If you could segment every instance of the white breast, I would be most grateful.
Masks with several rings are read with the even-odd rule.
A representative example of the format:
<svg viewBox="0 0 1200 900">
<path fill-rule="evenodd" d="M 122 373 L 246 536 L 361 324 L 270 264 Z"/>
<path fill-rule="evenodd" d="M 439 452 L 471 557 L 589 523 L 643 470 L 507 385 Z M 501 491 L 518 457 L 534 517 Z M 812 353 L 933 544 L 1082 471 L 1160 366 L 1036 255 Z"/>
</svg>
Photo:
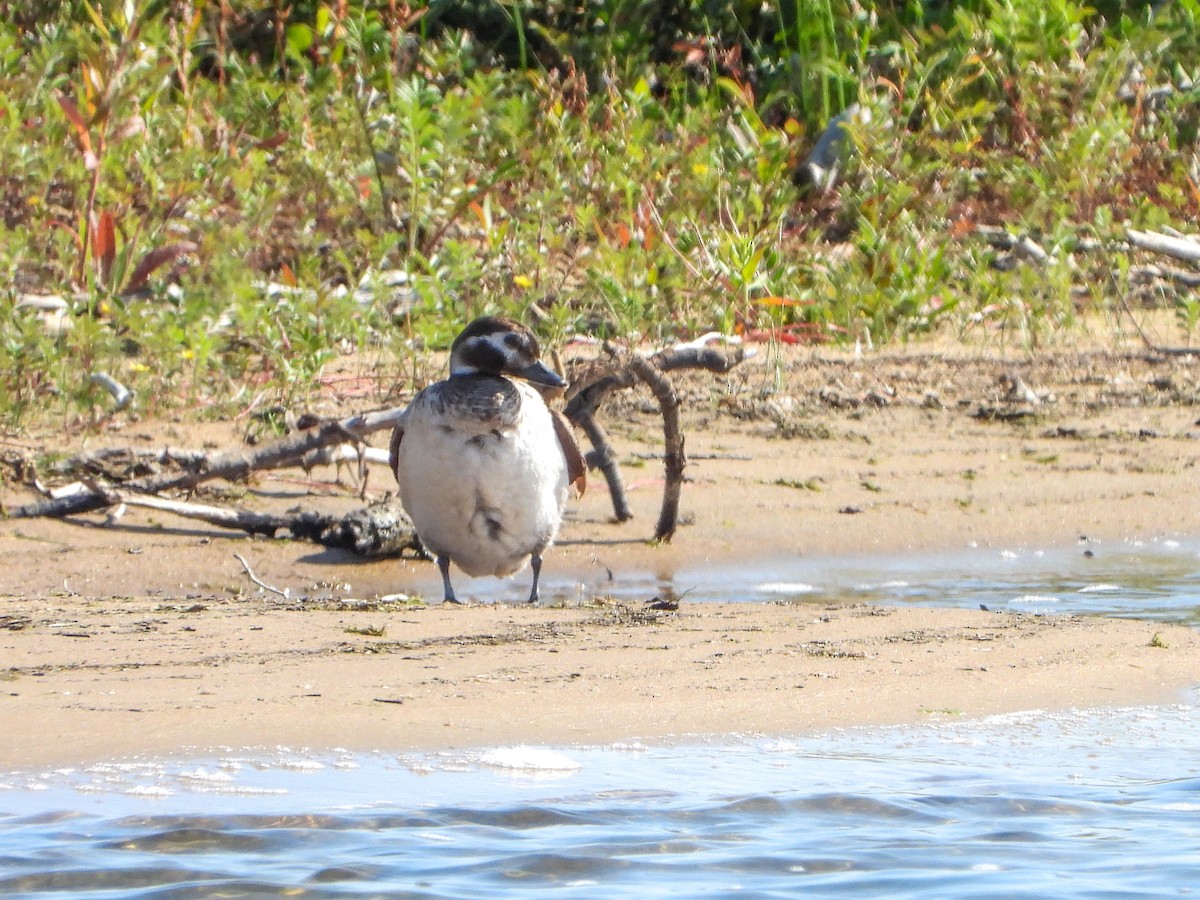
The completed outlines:
<svg viewBox="0 0 1200 900">
<path fill-rule="evenodd" d="M 396 464 L 402 502 L 426 548 L 435 555 L 445 554 L 468 575 L 509 575 L 523 567 L 531 554 L 540 554 L 553 540 L 561 523 L 568 487 L 567 467 L 549 413 L 538 392 L 521 381 L 512 382 L 521 393 L 521 409 L 514 428 L 489 430 L 474 418 L 454 415 L 449 409 L 438 414 L 430 394 L 438 385 L 418 396 L 410 408 Z"/>
</svg>

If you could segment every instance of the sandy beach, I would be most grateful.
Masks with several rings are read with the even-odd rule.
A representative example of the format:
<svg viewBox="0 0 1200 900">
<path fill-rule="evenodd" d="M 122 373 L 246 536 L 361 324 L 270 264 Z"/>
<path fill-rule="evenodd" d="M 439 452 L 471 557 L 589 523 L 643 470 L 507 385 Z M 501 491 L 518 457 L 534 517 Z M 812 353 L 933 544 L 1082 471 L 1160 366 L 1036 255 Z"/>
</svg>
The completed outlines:
<svg viewBox="0 0 1200 900">
<path fill-rule="evenodd" d="M 463 608 L 442 607 L 436 569 L 422 560 L 365 562 L 302 542 L 249 537 L 139 509 L 108 525 L 103 517 L 0 520 L 0 667 L 1 767 L 61 765 L 112 757 L 275 746 L 399 750 L 523 743 L 595 743 L 619 740 L 678 741 L 728 733 L 782 735 L 839 727 L 1013 711 L 1169 701 L 1200 682 L 1200 640 L 1192 629 L 1124 620 L 832 603 L 696 603 L 684 596 L 677 610 L 650 610 L 646 597 L 614 599 L 605 583 L 645 574 L 659 587 L 702 562 L 737 563 L 751 576 L 764 561 L 995 548 L 1090 548 L 1200 534 L 1200 368 L 1193 357 L 1123 349 L 1048 351 L 1035 356 L 929 347 L 857 356 L 828 350 L 761 353 L 724 377 L 698 373 L 679 380 L 690 463 L 682 501 L 683 525 L 670 545 L 648 545 L 662 489 L 660 418 L 648 393 L 622 393 L 605 411 L 636 518 L 618 526 L 599 476 L 576 503 L 545 566 L 546 604 L 527 607 L 528 570 L 501 586 L 457 577 Z M 39 431 L 5 437 L 0 501 L 9 510 L 36 497 L 13 461 L 49 449 L 65 454 L 108 446 L 236 446 L 246 423 L 124 420 L 99 431 Z M 347 511 L 361 504 L 352 476 L 326 467 L 265 473 L 220 495 L 245 508 Z M 332 390 L 313 412 L 342 416 L 370 405 Z M 256 587 L 234 554 L 241 554 L 262 582 L 288 592 L 287 599 Z M 368 479 L 368 494 L 378 496 L 394 485 L 381 468 Z"/>
</svg>

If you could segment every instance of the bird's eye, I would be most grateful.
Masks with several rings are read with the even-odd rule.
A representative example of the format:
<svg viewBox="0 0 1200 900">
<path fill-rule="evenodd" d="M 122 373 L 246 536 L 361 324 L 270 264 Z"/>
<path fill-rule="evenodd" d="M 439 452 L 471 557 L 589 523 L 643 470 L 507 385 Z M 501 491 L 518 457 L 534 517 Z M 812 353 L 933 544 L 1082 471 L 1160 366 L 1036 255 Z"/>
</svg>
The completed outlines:
<svg viewBox="0 0 1200 900">
<path fill-rule="evenodd" d="M 504 335 L 504 344 L 511 349 L 519 349 L 522 343 L 519 335 L 512 333 L 508 333 Z"/>
</svg>

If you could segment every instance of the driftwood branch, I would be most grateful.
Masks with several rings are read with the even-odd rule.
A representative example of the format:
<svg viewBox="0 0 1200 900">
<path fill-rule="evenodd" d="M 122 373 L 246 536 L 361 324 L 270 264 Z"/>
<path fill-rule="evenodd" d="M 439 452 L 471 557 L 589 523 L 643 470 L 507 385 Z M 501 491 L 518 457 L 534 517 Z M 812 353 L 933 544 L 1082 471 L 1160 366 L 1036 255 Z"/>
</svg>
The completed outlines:
<svg viewBox="0 0 1200 900">
<path fill-rule="evenodd" d="M 354 416 L 338 421 L 331 421 L 252 450 L 227 451 L 210 457 L 203 466 L 179 473 L 147 476 L 129 481 L 122 486 L 125 491 L 150 494 L 173 490 L 188 490 L 204 482 L 218 478 L 233 481 L 246 478 L 252 471 L 296 465 L 308 454 L 325 447 L 344 443 L 348 436 L 358 439 L 372 432 L 395 427 L 403 413 L 403 409 L 391 409 Z M 93 511 L 109 505 L 99 491 L 86 491 L 68 497 L 40 501 L 10 510 L 9 515 L 14 518 L 47 517 L 60 517 Z"/>
<path fill-rule="evenodd" d="M 1126 228 L 1127 239 L 1137 248 L 1164 255 L 1181 260 L 1194 263 L 1200 262 L 1200 242 L 1183 237 L 1179 237 L 1153 232 L 1144 232 Z"/>
<path fill-rule="evenodd" d="M 70 475 L 93 476 L 124 484 L 132 479 L 161 474 L 163 469 L 197 472 L 213 470 L 214 452 L 196 449 L 170 447 L 155 449 L 141 449 L 126 447 L 100 448 L 65 459 L 52 462 L 46 470 L 58 476 Z M 320 447 L 304 454 L 295 464 L 308 471 L 319 465 L 331 465 L 371 463 L 389 465 L 388 451 L 355 442 Z"/>
<path fill-rule="evenodd" d="M 351 550 L 365 557 L 395 557 L 408 550 L 423 553 L 411 522 L 395 498 L 368 506 L 341 517 L 307 511 L 277 515 L 158 497 L 161 492 L 186 491 L 212 479 L 241 480 L 258 470 L 295 466 L 307 469 L 321 463 L 358 461 L 365 488 L 365 462 L 387 462 L 387 452 L 365 446 L 365 435 L 397 426 L 405 410 L 396 408 L 326 422 L 259 447 L 214 453 L 170 447 L 152 451 L 118 448 L 95 450 L 51 467 L 56 474 L 82 473 L 83 481 L 54 493 L 44 499 L 7 511 L 11 518 L 61 517 L 107 509 L 114 521 L 127 506 L 140 506 L 250 534 L 274 537 L 282 532 L 295 539 Z M 605 345 L 611 361 L 607 370 L 574 394 L 564 414 L 587 434 L 593 446 L 588 462 L 605 473 L 618 522 L 632 518 L 615 455 L 596 413 L 610 392 L 645 382 L 656 396 L 663 415 L 666 485 L 654 540 L 669 541 L 676 530 L 686 456 L 679 420 L 679 398 L 667 373 L 676 369 L 699 368 L 723 374 L 742 361 L 741 347 L 731 352 L 687 344 L 649 357 L 624 353 Z"/>
<path fill-rule="evenodd" d="M 287 532 L 296 538 L 314 540 L 327 528 L 336 522 L 339 518 L 315 513 L 299 513 L 295 515 L 283 516 L 225 507 L 174 500 L 156 496 L 95 485 L 92 490 L 102 498 L 106 507 L 123 504 L 151 509 L 225 528 L 243 531 L 249 534 L 274 537 L 280 532 Z"/>
<path fill-rule="evenodd" d="M 649 386 L 659 403 L 663 417 L 664 439 L 664 465 L 666 481 L 661 509 L 654 536 L 654 540 L 669 542 L 676 530 L 684 469 L 686 465 L 684 442 L 679 425 L 679 403 L 678 396 L 669 377 L 643 357 L 635 355 L 628 362 L 629 369 Z"/>
<path fill-rule="evenodd" d="M 135 506 L 153 509 L 220 527 L 273 538 L 282 532 L 294 539 L 308 541 L 332 548 L 350 550 L 366 558 L 395 558 L 408 551 L 419 556 L 423 554 L 415 529 L 396 498 L 390 498 L 340 516 L 304 511 L 280 515 L 175 500 L 118 489 L 103 484 L 91 483 L 87 489 L 102 498 L 106 507 Z"/>
<path fill-rule="evenodd" d="M 1130 273 L 1133 279 L 1138 282 L 1168 281 L 1190 288 L 1200 287 L 1200 273 L 1188 271 L 1173 267 L 1154 265 L 1145 265 L 1131 268 Z"/>
<path fill-rule="evenodd" d="M 593 446 L 593 450 L 586 455 L 587 465 L 600 470 L 606 481 L 614 508 L 614 516 L 619 523 L 634 518 L 625 494 L 616 455 L 608 439 L 606 431 L 596 418 L 594 408 L 578 409 L 573 420 L 585 434 Z"/>
<path fill-rule="evenodd" d="M 119 469 L 130 473 L 140 471 L 144 473 L 160 467 L 175 467 L 191 471 L 199 470 L 211 456 L 210 452 L 188 448 L 168 447 L 150 450 L 141 450 L 125 447 L 108 447 L 94 450 L 51 463 L 47 470 L 58 475 L 85 473 L 96 475 L 107 474 Z"/>
<path fill-rule="evenodd" d="M 672 408 L 674 434 L 678 436 L 678 401 L 669 380 L 663 377 L 663 373 L 686 368 L 699 368 L 718 373 L 727 372 L 743 360 L 742 348 L 727 352 L 715 348 L 687 346 L 655 354 L 649 358 L 634 356 L 627 359 L 609 344 L 604 348 L 614 359 L 613 368 L 577 391 L 567 403 L 563 414 L 587 435 L 594 449 L 588 455 L 589 466 L 600 469 L 606 480 L 617 521 L 626 521 L 632 517 L 616 458 L 605 431 L 596 418 L 598 407 L 612 391 L 629 388 L 643 380 L 659 399 L 664 416 L 664 430 L 668 444 L 665 454 L 667 477 L 663 506 L 655 536 L 655 540 L 669 540 L 677 517 L 683 462 L 683 442 L 680 436 L 677 457 L 673 456 L 672 438 L 667 429 L 668 406 Z M 661 377 L 669 391 L 661 395 L 655 383 Z M 678 462 L 677 482 L 673 482 L 671 468 Z M 663 405 L 663 398 L 675 397 L 674 404 Z"/>
<path fill-rule="evenodd" d="M 1064 246 L 1068 252 L 1128 253 L 1134 250 L 1141 250 L 1192 263 L 1200 263 L 1200 241 L 1180 234 L 1169 234 L 1126 228 L 1126 241 L 1106 241 L 1083 238 L 1069 239 Z M 977 225 L 974 232 L 994 247 L 1011 252 L 1009 261 L 998 261 L 1002 268 L 1016 259 L 1026 259 L 1041 264 L 1049 258 L 1049 253 L 1028 235 L 1014 235 L 1001 226 Z M 1160 275 L 1190 287 L 1196 286 L 1191 273 L 1168 270 Z M 1142 267 L 1147 272 L 1152 274 L 1155 267 Z"/>
<path fill-rule="evenodd" d="M 1064 245 L 1067 252 L 1093 252 L 1130 254 L 1138 249 L 1193 264 L 1200 264 L 1200 239 L 1167 229 L 1171 234 L 1125 228 L 1126 241 L 1071 238 Z M 1022 260 L 1045 264 L 1050 255 L 1030 237 L 1013 235 L 1001 226 L 975 225 L 974 233 L 996 248 L 1007 251 L 1007 255 L 997 258 L 991 265 L 1006 272 Z M 1200 272 L 1166 265 L 1149 264 L 1129 267 L 1130 280 L 1137 284 L 1166 283 L 1192 290 L 1200 287 Z M 1146 346 L 1157 356 L 1200 356 L 1200 349 L 1189 347 L 1165 347 L 1156 345 L 1141 329 L 1124 297 L 1119 299 Z"/>
<path fill-rule="evenodd" d="M 564 414 L 573 421 L 578 413 L 583 410 L 596 411 L 606 396 L 613 391 L 631 387 L 639 381 L 638 375 L 623 362 L 619 350 L 607 344 L 605 348 L 616 360 L 613 370 L 576 391 L 565 407 Z M 728 372 L 742 361 L 744 354 L 740 347 L 729 353 L 713 348 L 686 347 L 675 350 L 659 352 L 648 358 L 655 366 L 665 372 L 688 368 L 704 369 L 719 374 Z"/>
</svg>

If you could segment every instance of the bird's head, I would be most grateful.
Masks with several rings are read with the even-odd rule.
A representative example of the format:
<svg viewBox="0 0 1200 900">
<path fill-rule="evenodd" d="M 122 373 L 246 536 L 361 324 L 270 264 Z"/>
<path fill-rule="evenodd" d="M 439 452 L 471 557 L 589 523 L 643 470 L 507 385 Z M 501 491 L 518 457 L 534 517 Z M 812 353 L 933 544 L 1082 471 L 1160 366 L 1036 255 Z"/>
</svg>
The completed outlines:
<svg viewBox="0 0 1200 900">
<path fill-rule="evenodd" d="M 540 349 L 535 336 L 527 326 L 507 318 L 489 316 L 475 319 L 458 336 L 452 344 L 450 358 L 450 376 L 487 374 L 517 377 L 538 384 L 554 388 L 565 388 L 565 382 L 558 374 L 540 362 Z"/>
</svg>

